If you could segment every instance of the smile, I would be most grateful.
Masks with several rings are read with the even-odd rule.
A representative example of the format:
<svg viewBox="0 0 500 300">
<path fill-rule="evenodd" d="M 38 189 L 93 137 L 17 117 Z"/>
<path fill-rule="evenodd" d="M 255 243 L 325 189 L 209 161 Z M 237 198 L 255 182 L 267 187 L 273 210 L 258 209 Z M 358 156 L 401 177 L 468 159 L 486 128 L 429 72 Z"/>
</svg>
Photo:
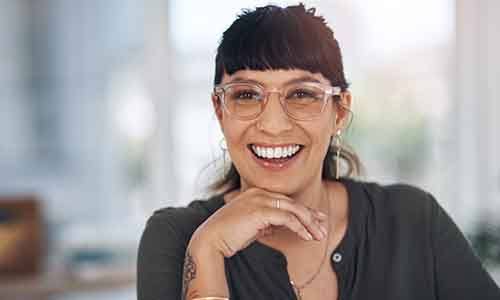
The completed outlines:
<svg viewBox="0 0 500 300">
<path fill-rule="evenodd" d="M 257 146 L 251 143 L 250 147 L 253 153 L 260 158 L 274 159 L 291 157 L 298 153 L 303 146 L 299 145 L 298 144 L 278 147 L 269 147 Z"/>
<path fill-rule="evenodd" d="M 276 146 L 267 146 L 262 145 L 250 144 L 248 147 L 255 161 L 262 167 L 269 170 L 276 171 L 280 171 L 290 166 L 293 162 L 297 160 L 301 151 L 305 146 L 297 144 L 292 144 Z"/>
</svg>

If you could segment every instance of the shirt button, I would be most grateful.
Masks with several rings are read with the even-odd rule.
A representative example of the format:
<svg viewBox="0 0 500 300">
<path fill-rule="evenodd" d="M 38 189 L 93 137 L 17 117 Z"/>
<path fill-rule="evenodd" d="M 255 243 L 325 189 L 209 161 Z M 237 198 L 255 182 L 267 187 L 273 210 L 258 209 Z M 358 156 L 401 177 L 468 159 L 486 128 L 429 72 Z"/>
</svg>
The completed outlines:
<svg viewBox="0 0 500 300">
<path fill-rule="evenodd" d="M 342 255 L 339 253 L 337 252 L 333 254 L 332 260 L 337 263 L 341 262 L 342 258 Z"/>
</svg>

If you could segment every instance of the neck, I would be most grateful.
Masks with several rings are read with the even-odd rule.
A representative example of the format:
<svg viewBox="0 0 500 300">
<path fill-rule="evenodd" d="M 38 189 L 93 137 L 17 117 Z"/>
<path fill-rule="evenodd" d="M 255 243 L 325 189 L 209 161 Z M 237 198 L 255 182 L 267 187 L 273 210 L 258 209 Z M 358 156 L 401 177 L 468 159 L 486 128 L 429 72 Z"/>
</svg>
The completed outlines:
<svg viewBox="0 0 500 300">
<path fill-rule="evenodd" d="M 328 214 L 327 208 L 328 194 L 328 189 L 327 182 L 320 179 L 319 180 L 315 180 L 311 183 L 306 185 L 305 188 L 299 190 L 287 196 L 294 200 L 295 203 L 299 203 L 307 207 L 321 211 Z"/>
</svg>

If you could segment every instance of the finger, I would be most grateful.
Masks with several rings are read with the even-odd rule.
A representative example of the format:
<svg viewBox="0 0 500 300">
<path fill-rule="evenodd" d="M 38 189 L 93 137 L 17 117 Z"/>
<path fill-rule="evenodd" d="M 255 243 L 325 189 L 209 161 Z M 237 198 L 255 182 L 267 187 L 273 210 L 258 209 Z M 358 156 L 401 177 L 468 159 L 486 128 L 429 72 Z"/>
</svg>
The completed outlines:
<svg viewBox="0 0 500 300">
<path fill-rule="evenodd" d="M 267 227 L 259 230 L 259 236 L 267 236 L 272 235 L 274 231 L 273 228 L 275 226 L 269 226 Z"/>
<path fill-rule="evenodd" d="M 323 221 L 328 219 L 328 215 L 318 210 L 316 210 L 312 209 L 313 212 L 317 218 Z"/>
<path fill-rule="evenodd" d="M 298 217 L 292 212 L 282 209 L 270 208 L 274 215 L 277 215 L 278 221 L 278 226 L 284 226 L 297 234 L 302 238 L 309 241 L 314 239 L 318 239 L 314 236 L 315 233 L 311 231 L 308 227 L 304 225 Z"/>
<path fill-rule="evenodd" d="M 265 190 L 260 190 L 262 191 L 268 196 L 273 199 L 283 199 L 288 201 L 292 203 L 295 203 L 293 199 L 283 194 L 272 192 Z M 307 209 L 311 210 L 311 213 L 312 211 L 314 217 L 319 219 L 322 220 L 327 220 L 329 216 L 319 210 L 307 207 L 299 203 L 296 205 L 300 205 Z"/>
<path fill-rule="evenodd" d="M 307 229 L 313 236 L 317 240 L 321 240 L 325 238 L 327 234 L 325 227 L 319 223 L 313 210 L 301 204 L 293 203 L 288 199 L 280 196 L 280 209 L 290 212 L 296 215 L 299 220 Z M 274 208 L 276 204 L 277 199 L 275 198 L 268 202 L 269 206 Z"/>
<path fill-rule="evenodd" d="M 296 215 L 290 212 L 280 209 L 274 208 L 270 208 L 263 211 L 263 216 L 268 224 L 276 226 L 284 226 L 288 228 L 292 231 L 296 233 L 302 238 L 309 241 L 313 239 L 312 234 L 308 230 L 299 220 Z"/>
<path fill-rule="evenodd" d="M 284 201 L 279 201 L 283 203 L 282 208 L 291 212 L 298 216 L 299 219 L 303 224 L 313 235 L 315 239 L 320 240 L 325 238 L 327 234 L 326 228 L 324 225 L 320 224 L 313 210 L 301 204 Z"/>
</svg>

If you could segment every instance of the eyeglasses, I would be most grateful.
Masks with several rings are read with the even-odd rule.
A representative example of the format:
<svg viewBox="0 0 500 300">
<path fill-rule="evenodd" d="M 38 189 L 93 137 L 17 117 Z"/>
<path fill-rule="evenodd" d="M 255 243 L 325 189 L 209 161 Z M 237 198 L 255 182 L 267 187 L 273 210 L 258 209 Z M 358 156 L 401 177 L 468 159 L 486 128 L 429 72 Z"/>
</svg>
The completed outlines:
<svg viewBox="0 0 500 300">
<path fill-rule="evenodd" d="M 279 99 L 282 106 L 287 115 L 296 120 L 312 120 L 318 118 L 324 110 L 328 101 L 333 96 L 339 97 L 341 93 L 341 88 L 314 82 L 301 82 L 288 85 L 281 89 L 275 88 L 266 90 L 260 85 L 253 83 L 237 82 L 220 85 L 216 85 L 213 92 L 220 100 L 225 110 L 231 115 L 242 120 L 251 120 L 257 118 L 263 111 L 269 99 L 269 95 L 275 92 L 279 94 Z"/>
</svg>

